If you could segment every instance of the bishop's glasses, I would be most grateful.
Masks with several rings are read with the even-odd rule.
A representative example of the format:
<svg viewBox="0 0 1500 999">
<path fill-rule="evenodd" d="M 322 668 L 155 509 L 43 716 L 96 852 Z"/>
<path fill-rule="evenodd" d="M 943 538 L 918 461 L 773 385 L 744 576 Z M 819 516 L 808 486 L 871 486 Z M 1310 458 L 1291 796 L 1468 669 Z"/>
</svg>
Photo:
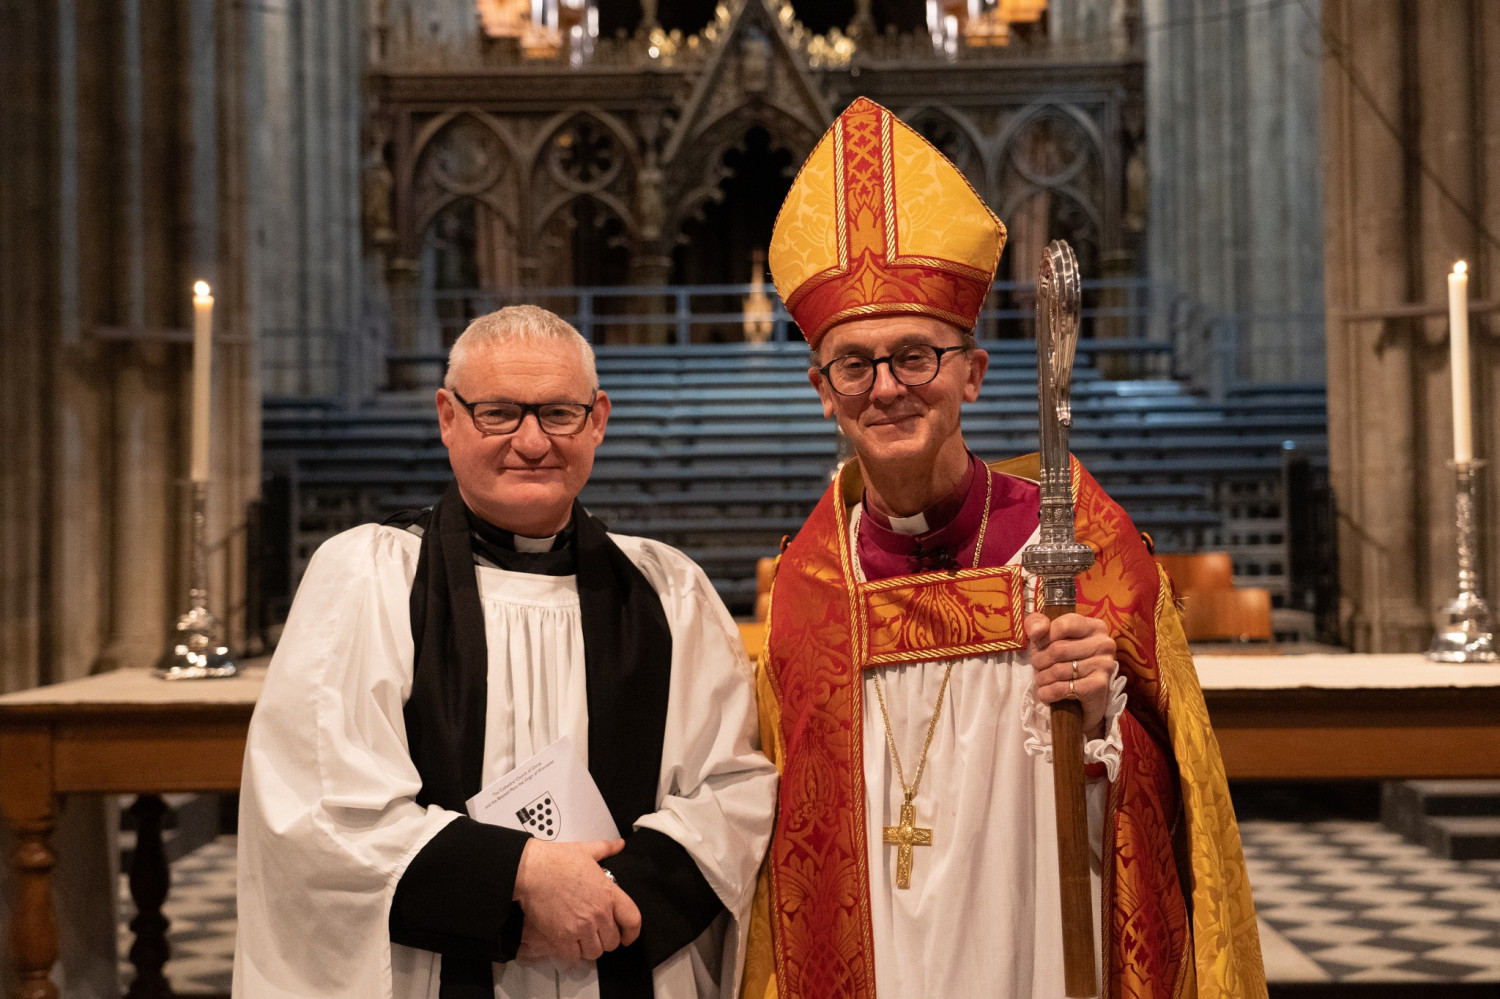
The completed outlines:
<svg viewBox="0 0 1500 999">
<path fill-rule="evenodd" d="M 872 357 L 855 354 L 847 354 L 834 359 L 819 369 L 835 393 L 847 396 L 858 396 L 870 391 L 875 383 L 878 366 L 886 363 L 894 380 L 907 387 L 918 387 L 932 382 L 939 372 L 943 355 L 955 351 L 968 349 L 962 345 L 939 347 L 929 344 L 910 344 L 899 348 L 889 355 Z"/>
</svg>

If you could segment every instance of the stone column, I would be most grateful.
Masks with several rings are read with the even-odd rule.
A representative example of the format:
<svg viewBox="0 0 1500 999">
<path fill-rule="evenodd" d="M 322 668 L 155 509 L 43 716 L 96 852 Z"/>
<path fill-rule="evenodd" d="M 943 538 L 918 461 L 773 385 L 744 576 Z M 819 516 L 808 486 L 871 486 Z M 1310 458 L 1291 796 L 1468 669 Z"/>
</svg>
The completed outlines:
<svg viewBox="0 0 1500 999">
<path fill-rule="evenodd" d="M 663 233 L 666 220 L 665 179 L 657 160 L 657 146 L 663 124 L 657 114 L 642 115 L 638 124 L 646 150 L 645 163 L 635 178 L 634 206 L 637 226 L 630 262 L 630 285 L 649 287 L 664 287 L 670 283 L 672 264 L 669 234 Z M 670 342 L 673 328 L 668 324 L 654 323 L 649 325 L 631 326 L 628 342 L 662 344 Z M 668 314 L 676 309 L 673 299 L 663 294 L 639 296 L 632 302 L 636 314 Z"/>
<path fill-rule="evenodd" d="M 391 299 L 393 346 L 397 353 L 414 354 L 420 349 L 418 302 L 419 294 L 420 266 L 416 260 L 400 258 L 391 261 L 386 271 L 386 279 Z M 387 386 L 399 390 L 419 387 L 424 384 L 418 366 L 406 361 L 388 363 L 387 369 Z"/>
<path fill-rule="evenodd" d="M 265 16 L 263 10 L 199 0 L 0 0 L 0 135 L 0 366 L 0 416 L 5 474 L 0 480 L 0 690 L 71 679 L 118 665 L 150 666 L 162 649 L 170 619 L 185 606 L 181 480 L 185 475 L 191 279 L 200 273 L 215 283 L 217 336 L 212 536 L 222 549 L 213 581 L 214 612 L 231 623 L 237 646 L 244 637 L 230 606 L 244 606 L 244 519 L 259 487 L 259 398 L 247 306 L 255 230 L 245 195 L 248 141 L 263 120 L 248 102 L 241 47 L 255 43 L 245 26 Z M 116 993 L 112 816 L 101 802 L 78 799 L 61 811 L 54 840 L 63 994 L 85 998 Z"/>
<path fill-rule="evenodd" d="M 51 390 L 46 359 L 51 332 L 59 322 L 58 297 L 44 291 L 58 285 L 57 258 L 44 250 L 51 233 L 34 233 L 37 220 L 55 218 L 47 209 L 55 194 L 61 154 L 49 118 L 57 112 L 58 16 L 52 5 L 23 0 L 0 0 L 0 22 L 8 27 L 0 36 L 0 87 L 6 95 L 31 95 L 31 101 L 0 100 L 0 183 L 0 257 L 10 263 L 0 270 L 0 439 L 3 443 L 5 475 L 0 476 L 0 692 L 30 687 L 51 676 L 50 632 L 41 610 L 47 602 L 48 576 L 44 569 L 44 512 L 49 508 L 47 456 L 52 452 L 46 427 L 40 418 Z M 0 939 L 0 967 L 10 966 L 4 959 L 7 941 Z"/>
<path fill-rule="evenodd" d="M 160 341 L 120 345 L 117 355 L 122 363 L 115 378 L 109 449 L 117 466 L 108 500 L 112 511 L 109 637 L 96 665 L 97 671 L 153 665 L 165 647 L 170 620 L 187 605 L 176 598 L 174 583 L 182 576 L 176 565 L 181 550 L 181 535 L 171 514 L 183 509 L 180 489 L 174 488 L 181 475 L 176 459 L 183 453 L 167 428 L 185 427 L 178 399 L 186 380 L 168 372 L 169 348 Z"/>
<path fill-rule="evenodd" d="M 1500 84 L 1492 47 L 1500 36 L 1500 17 L 1482 2 L 1416 7 L 1395 0 L 1328 0 L 1324 72 L 1326 137 L 1328 346 L 1331 474 L 1339 506 L 1344 611 L 1353 642 L 1359 649 L 1421 650 L 1431 641 L 1434 612 L 1456 592 L 1452 474 L 1445 465 L 1452 452 L 1451 376 L 1447 366 L 1446 273 L 1460 256 L 1470 261 L 1474 298 L 1496 298 L 1497 254 L 1481 238 L 1476 224 L 1493 225 L 1497 194 L 1493 162 L 1500 140 L 1493 92 Z M 1476 457 L 1493 458 L 1496 358 L 1483 329 L 1494 329 L 1492 312 L 1473 321 Z M 1481 556 L 1485 594 L 1496 599 L 1495 468 L 1490 465 L 1483 480 Z"/>
<path fill-rule="evenodd" d="M 1475 267 L 1469 290 L 1484 293 L 1489 278 L 1476 254 L 1481 244 L 1472 222 L 1480 206 L 1478 158 L 1484 154 L 1476 145 L 1475 116 L 1486 91 L 1474 89 L 1485 54 L 1473 44 L 1479 4 L 1463 2 L 1419 8 L 1407 30 L 1416 41 L 1405 48 L 1415 59 L 1410 78 L 1420 101 L 1413 136 L 1423 162 L 1411 208 L 1417 237 L 1412 261 L 1413 301 L 1446 303 L 1448 273 L 1457 259 L 1470 260 Z M 1414 468 L 1421 471 L 1417 490 L 1431 510 L 1418 527 L 1420 606 L 1430 614 L 1456 594 L 1456 531 L 1454 517 L 1454 475 L 1444 464 L 1453 454 L 1452 379 L 1448 361 L 1448 320 L 1445 312 L 1425 318 L 1414 331 L 1419 345 L 1418 426 Z M 1483 372 L 1484 323 L 1471 321 L 1472 371 Z M 1492 471 L 1483 478 L 1484 509 L 1494 510 L 1493 484 L 1497 481 Z M 1492 544 L 1480 566 L 1491 582 L 1495 579 Z M 1476 415 L 1483 412 L 1483 393 L 1473 392 Z M 1486 456 L 1482 439 L 1476 441 L 1476 456 Z M 1490 584 L 1482 591 L 1493 600 L 1497 593 Z"/>
<path fill-rule="evenodd" d="M 1491 461 L 1484 484 L 1485 498 L 1481 506 L 1485 593 L 1494 608 L 1500 605 L 1500 467 L 1500 356 L 1500 311 L 1491 311 L 1475 321 L 1470 341 L 1476 345 L 1475 431 L 1480 452 Z M 1476 182 L 1478 189 L 1476 213 L 1489 234 L 1500 234 L 1500 99 L 1495 92 L 1500 85 L 1500 12 L 1493 4 L 1474 3 L 1476 22 L 1472 44 L 1477 55 L 1475 68 L 1474 149 Z M 1469 256 L 1477 295 L 1493 303 L 1500 300 L 1500 250 L 1493 242 L 1475 239 Z"/>
<path fill-rule="evenodd" d="M 1329 55 L 1324 76 L 1325 166 L 1327 197 L 1326 294 L 1330 309 L 1328 379 L 1331 484 L 1338 500 L 1342 608 L 1346 636 L 1358 650 L 1387 650 L 1420 647 L 1424 625 L 1411 570 L 1417 512 L 1413 491 L 1389 485 L 1410 480 L 1414 441 L 1409 323 L 1399 320 L 1341 321 L 1337 311 L 1378 310 L 1406 302 L 1410 289 L 1406 255 L 1400 239 L 1407 195 L 1401 143 L 1380 125 L 1372 110 L 1398 122 L 1402 116 L 1403 66 L 1400 14 L 1394 4 L 1357 5 L 1331 0 L 1325 6 L 1325 29 L 1341 60 Z M 1363 67 L 1383 63 L 1389 70 L 1366 82 L 1376 108 L 1367 108 L 1340 67 L 1342 59 Z"/>
<path fill-rule="evenodd" d="M 1317 319 L 1322 300 L 1318 100 L 1319 66 L 1316 54 L 1320 10 L 1318 1 L 1280 6 L 1246 5 L 1230 0 L 1145 0 L 1147 138 L 1151 176 L 1148 270 L 1153 280 L 1194 299 L 1206 314 L 1233 319 L 1241 343 L 1235 376 L 1258 381 L 1316 381 L 1324 377 Z"/>
<path fill-rule="evenodd" d="M 255 78 L 262 83 L 263 138 L 255 145 L 259 175 L 266 187 L 255 202 L 259 210 L 258 243 L 263 254 L 256 277 L 260 322 L 274 366 L 268 393 L 332 397 L 341 389 L 345 369 L 361 361 L 348 355 L 350 338 L 359 321 L 362 267 L 359 237 L 359 132 L 364 4 L 356 0 L 329 0 L 319 3 L 280 5 L 259 11 L 262 50 L 256 54 Z"/>
</svg>

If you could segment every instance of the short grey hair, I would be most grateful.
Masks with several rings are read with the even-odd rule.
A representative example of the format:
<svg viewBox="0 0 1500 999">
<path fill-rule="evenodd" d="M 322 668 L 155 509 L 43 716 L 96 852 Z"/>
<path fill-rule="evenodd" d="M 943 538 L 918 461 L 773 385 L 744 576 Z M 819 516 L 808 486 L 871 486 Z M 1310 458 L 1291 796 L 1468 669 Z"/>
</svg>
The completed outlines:
<svg viewBox="0 0 1500 999">
<path fill-rule="evenodd" d="M 524 343 L 561 342 L 572 344 L 577 351 L 591 389 L 599 389 L 594 353 L 590 344 L 574 327 L 555 313 L 535 305 L 524 304 L 506 307 L 474 319 L 451 347 L 443 387 L 452 391 L 455 375 L 471 352 L 496 344 L 520 342 Z"/>
</svg>

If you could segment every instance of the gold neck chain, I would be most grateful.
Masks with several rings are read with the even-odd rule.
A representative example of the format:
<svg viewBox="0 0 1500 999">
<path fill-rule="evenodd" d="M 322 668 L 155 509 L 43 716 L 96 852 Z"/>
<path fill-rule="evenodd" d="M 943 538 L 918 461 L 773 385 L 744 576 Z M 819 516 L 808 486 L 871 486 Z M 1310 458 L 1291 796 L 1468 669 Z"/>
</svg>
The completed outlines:
<svg viewBox="0 0 1500 999">
<path fill-rule="evenodd" d="M 981 465 L 982 471 L 986 479 L 986 492 L 981 521 L 977 537 L 973 561 L 971 568 L 978 569 L 980 565 L 987 528 L 992 499 L 993 485 L 993 478 L 987 466 Z"/>
<path fill-rule="evenodd" d="M 885 728 L 888 746 L 906 802 L 912 803 L 918 791 L 941 712 L 942 706 L 954 663 L 951 659 L 945 671 L 913 782 L 908 786 L 894 739 L 882 686 L 878 672 L 873 677 L 874 685 Z"/>
<path fill-rule="evenodd" d="M 874 673 L 872 679 L 883 721 L 888 748 L 904 797 L 899 825 L 884 828 L 884 842 L 898 846 L 898 855 L 896 884 L 899 889 L 909 888 L 912 862 L 912 846 L 930 846 L 932 842 L 932 829 L 916 827 L 914 799 L 919 789 L 955 662 L 951 659 L 947 665 L 933 711 L 920 757 L 912 782 L 908 785 L 896 744 L 879 673 Z M 993 479 L 986 466 L 986 497 L 974 555 L 973 568 L 978 569 L 981 559 L 992 497 Z"/>
</svg>

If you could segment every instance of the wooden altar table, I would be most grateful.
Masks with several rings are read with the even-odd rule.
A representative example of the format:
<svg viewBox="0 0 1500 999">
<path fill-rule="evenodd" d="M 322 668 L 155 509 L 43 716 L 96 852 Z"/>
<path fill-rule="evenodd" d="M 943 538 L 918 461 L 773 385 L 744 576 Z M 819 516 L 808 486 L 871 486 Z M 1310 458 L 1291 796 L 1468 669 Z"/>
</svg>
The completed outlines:
<svg viewBox="0 0 1500 999">
<path fill-rule="evenodd" d="M 56 859 L 51 840 L 59 794 L 90 793 L 158 795 L 171 792 L 237 791 L 239 784 L 247 727 L 264 678 L 264 665 L 249 665 L 241 675 L 230 679 L 164 681 L 145 670 L 125 670 L 0 696 L 0 809 L 14 836 L 11 864 L 15 897 L 10 949 L 19 980 L 14 999 L 55 999 L 57 991 L 47 977 L 59 954 L 50 875 Z M 159 912 L 168 885 L 160 835 L 160 798 L 150 797 L 138 803 L 136 862 L 130 885 L 142 914 L 133 924 L 137 937 L 130 956 L 138 971 L 130 996 L 170 995 L 160 969 L 166 958 L 165 923 Z"/>
<path fill-rule="evenodd" d="M 1196 664 L 1228 776 L 1232 779 L 1393 779 L 1500 777 L 1500 666 L 1436 664 L 1417 654 L 1321 654 L 1313 655 L 1196 655 Z"/>
<path fill-rule="evenodd" d="M 156 794 L 184 791 L 232 791 L 238 788 L 247 726 L 264 677 L 264 666 L 254 665 L 234 679 L 166 682 L 135 669 L 0 696 L 0 811 L 16 837 L 11 862 L 16 896 L 10 948 L 21 980 L 16 999 L 55 999 L 48 972 L 57 958 L 57 934 L 51 883 L 55 856 L 51 841 L 58 795 L 77 793 Z M 1198 655 L 1196 662 L 1229 777 L 1237 779 L 1283 779 L 1500 777 L 1500 667 L 1438 665 L 1415 655 Z M 144 912 L 166 894 L 166 875 L 150 807 L 137 814 L 145 826 L 136 851 Z M 131 994 L 165 994 L 160 972 L 166 946 L 148 919 L 131 951 L 139 976 Z"/>
</svg>

